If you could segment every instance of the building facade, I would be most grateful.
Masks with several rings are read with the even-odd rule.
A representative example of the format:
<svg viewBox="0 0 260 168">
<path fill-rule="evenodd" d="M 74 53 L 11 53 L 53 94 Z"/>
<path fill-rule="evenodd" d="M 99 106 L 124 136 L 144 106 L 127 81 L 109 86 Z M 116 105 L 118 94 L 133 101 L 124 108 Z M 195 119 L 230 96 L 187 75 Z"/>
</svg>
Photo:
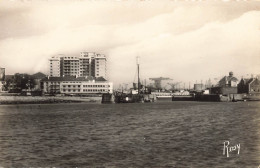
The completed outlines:
<svg viewBox="0 0 260 168">
<path fill-rule="evenodd" d="M 58 56 L 54 56 L 49 59 L 49 76 L 54 77 L 60 77 L 61 75 L 61 70 L 60 72 L 61 68 L 60 61 L 61 55 L 56 55 Z"/>
<path fill-rule="evenodd" d="M 229 72 L 229 76 L 225 76 L 220 80 L 218 84 L 220 88 L 221 87 L 226 87 L 224 86 L 233 87 L 237 87 L 238 81 L 238 79 L 237 78 L 233 76 L 233 72 Z"/>
<path fill-rule="evenodd" d="M 67 94 L 74 95 L 91 94 L 113 93 L 113 83 L 109 82 L 108 82 L 102 77 L 97 78 L 89 77 L 80 77 L 66 76 L 64 77 L 49 77 L 44 79 L 43 82 L 43 92 L 46 94 Z"/>
<path fill-rule="evenodd" d="M 80 56 L 67 56 L 61 55 L 52 57 L 50 60 L 50 77 L 74 76 L 83 77 L 89 76 L 98 77 L 102 77 L 106 79 L 107 79 L 107 63 L 106 56 L 101 54 L 97 54 L 93 52 L 82 52 L 81 51 Z"/>
<path fill-rule="evenodd" d="M 90 67 L 91 59 L 91 54 L 88 52 L 81 52 L 79 59 L 79 75 L 80 77 L 89 76 L 91 75 L 90 72 L 91 65 Z"/>
<path fill-rule="evenodd" d="M 80 65 L 79 58 L 74 56 L 65 56 L 60 58 L 61 62 L 60 60 L 61 64 L 61 76 L 79 76 L 79 72 L 80 68 L 79 70 Z"/>
<path fill-rule="evenodd" d="M 256 93 L 259 94 L 260 92 L 260 80 L 258 78 L 254 78 L 246 79 L 242 78 L 238 85 L 238 93 L 243 93 L 252 94 Z"/>
<path fill-rule="evenodd" d="M 219 94 L 223 95 L 236 94 L 238 93 L 238 87 L 237 89 L 238 80 L 237 78 L 233 76 L 233 72 L 229 72 L 229 76 L 225 76 L 218 82 L 218 86 L 210 88 L 210 94 Z"/>
<path fill-rule="evenodd" d="M 106 61 L 107 61 L 105 55 L 97 54 L 94 60 L 93 59 L 94 65 L 93 64 L 94 68 L 92 75 L 93 76 L 98 77 L 102 77 L 106 78 L 107 74 L 105 73 L 107 72 Z"/>
<path fill-rule="evenodd" d="M 210 94 L 219 94 L 223 95 L 236 94 L 238 93 L 238 88 L 236 87 L 223 86 L 221 87 L 214 87 L 210 88 Z"/>
</svg>

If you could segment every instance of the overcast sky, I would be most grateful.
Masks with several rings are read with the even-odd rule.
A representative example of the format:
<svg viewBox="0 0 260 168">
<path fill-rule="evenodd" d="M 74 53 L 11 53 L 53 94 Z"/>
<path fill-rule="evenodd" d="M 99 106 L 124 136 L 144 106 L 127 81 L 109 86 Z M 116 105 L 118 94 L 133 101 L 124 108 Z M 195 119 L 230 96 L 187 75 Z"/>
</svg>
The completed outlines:
<svg viewBox="0 0 260 168">
<path fill-rule="evenodd" d="M 48 58 L 57 54 L 73 55 L 78 56 L 82 50 L 104 54 L 108 57 L 108 74 L 111 81 L 117 83 L 130 83 L 134 81 L 136 70 L 136 56 L 140 56 L 141 79 L 152 77 L 169 77 L 176 81 L 190 82 L 218 78 L 227 74 L 230 70 L 239 78 L 248 74 L 260 74 L 260 2 L 246 2 L 242 1 L 236 2 L 209 2 L 139 1 L 70 1 L 0 1 L 0 67 L 6 67 L 6 74 L 21 73 L 34 73 L 40 71 L 48 74 Z"/>
</svg>

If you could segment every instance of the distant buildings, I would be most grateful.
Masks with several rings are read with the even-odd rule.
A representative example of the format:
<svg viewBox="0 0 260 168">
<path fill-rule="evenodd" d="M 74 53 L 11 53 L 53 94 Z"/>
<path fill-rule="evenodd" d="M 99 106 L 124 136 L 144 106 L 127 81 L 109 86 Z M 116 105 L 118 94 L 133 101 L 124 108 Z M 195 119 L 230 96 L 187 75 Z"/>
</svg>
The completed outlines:
<svg viewBox="0 0 260 168">
<path fill-rule="evenodd" d="M 107 60 L 105 55 L 93 53 L 94 52 L 82 52 L 81 51 L 80 56 L 67 56 L 63 55 L 53 56 L 53 57 L 49 59 L 49 64 L 50 68 L 49 75 L 51 77 L 74 76 L 83 77 L 89 76 L 98 77 L 102 77 L 106 79 L 107 79 Z"/>
<path fill-rule="evenodd" d="M 257 78 L 253 78 L 245 79 L 243 77 L 238 85 L 238 93 L 244 93 L 251 94 L 260 93 L 260 80 Z"/>
<path fill-rule="evenodd" d="M 41 72 L 31 75 L 27 74 L 23 74 L 17 73 L 13 75 L 5 75 L 5 69 L 0 67 L 0 91 L 3 91 L 11 93 L 20 93 L 23 95 L 35 95 L 50 94 L 77 95 L 92 94 L 113 93 L 113 83 L 107 81 L 106 66 L 107 60 L 105 55 L 93 53 L 94 52 L 81 52 L 79 56 L 70 56 L 60 55 L 54 56 L 49 59 L 49 75 L 47 76 Z"/>
<path fill-rule="evenodd" d="M 113 89 L 113 83 L 107 81 L 102 77 L 96 77 L 98 78 L 90 77 L 80 77 L 66 76 L 64 77 L 48 77 L 42 80 L 43 82 L 43 92 L 46 94 L 63 94 L 76 95 L 89 94 L 108 93 L 112 93 Z"/>
<path fill-rule="evenodd" d="M 194 90 L 198 92 L 202 91 L 206 89 L 204 84 L 194 84 Z"/>
<path fill-rule="evenodd" d="M 101 54 L 97 54 L 93 52 L 81 52 L 79 56 L 69 56 L 61 55 L 55 56 L 49 59 L 50 66 L 49 77 L 42 80 L 43 84 L 43 92 L 46 94 L 74 94 L 72 95 L 85 94 L 108 93 L 112 93 L 113 87 L 113 83 L 108 82 L 106 81 L 107 77 L 107 72 L 106 74 L 107 66 L 107 61 L 106 56 Z"/>
<path fill-rule="evenodd" d="M 225 87 L 223 86 L 233 87 L 237 87 L 238 81 L 238 79 L 237 78 L 233 76 L 233 72 L 229 72 L 229 76 L 224 76 L 219 82 L 219 87 Z"/>
<path fill-rule="evenodd" d="M 237 88 L 238 80 L 237 78 L 233 76 L 233 72 L 229 72 L 229 76 L 224 76 L 219 82 L 217 87 L 213 87 L 210 89 L 210 93 L 213 94 L 220 94 L 224 95 L 233 94 L 239 93 L 238 92 Z"/>
<path fill-rule="evenodd" d="M 26 74 L 21 74 L 17 73 L 13 75 L 6 75 L 5 82 L 5 91 L 12 93 L 20 93 L 24 91 L 33 92 L 38 91 L 36 92 L 41 92 L 42 88 L 41 80 L 46 77 L 46 75 L 40 72 L 39 72 L 32 75 Z"/>
</svg>

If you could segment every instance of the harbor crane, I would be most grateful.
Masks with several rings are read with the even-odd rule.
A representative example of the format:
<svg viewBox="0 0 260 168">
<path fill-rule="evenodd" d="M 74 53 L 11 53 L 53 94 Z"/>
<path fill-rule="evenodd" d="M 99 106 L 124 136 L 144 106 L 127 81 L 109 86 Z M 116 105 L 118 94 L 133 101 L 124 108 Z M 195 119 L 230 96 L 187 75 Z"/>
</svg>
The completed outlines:
<svg viewBox="0 0 260 168">
<path fill-rule="evenodd" d="M 157 78 L 149 78 L 149 80 L 153 80 L 155 83 L 154 84 L 156 89 L 157 89 L 161 90 L 162 88 L 161 84 L 162 80 L 173 80 L 167 77 L 159 77 Z"/>
</svg>

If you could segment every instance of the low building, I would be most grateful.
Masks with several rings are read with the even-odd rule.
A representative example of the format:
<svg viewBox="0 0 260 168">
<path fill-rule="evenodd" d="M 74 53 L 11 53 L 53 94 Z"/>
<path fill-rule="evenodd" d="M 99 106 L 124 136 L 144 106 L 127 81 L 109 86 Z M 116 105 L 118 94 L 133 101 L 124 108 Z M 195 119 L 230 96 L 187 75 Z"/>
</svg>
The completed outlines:
<svg viewBox="0 0 260 168">
<path fill-rule="evenodd" d="M 237 87 L 223 86 L 221 87 L 214 87 L 210 88 L 210 94 L 219 94 L 224 95 L 233 94 L 237 94 L 238 92 L 238 91 Z"/>
<path fill-rule="evenodd" d="M 243 77 L 238 85 L 238 93 L 245 93 L 249 94 L 260 93 L 260 80 L 257 78 L 255 78 L 245 79 Z"/>
<path fill-rule="evenodd" d="M 48 77 L 44 79 L 43 80 L 43 92 L 46 94 L 63 94 L 76 95 L 93 94 L 112 93 L 113 91 L 113 83 L 107 81 L 102 77 L 95 78 L 93 77 L 80 77 L 66 76 L 64 77 Z"/>
</svg>

